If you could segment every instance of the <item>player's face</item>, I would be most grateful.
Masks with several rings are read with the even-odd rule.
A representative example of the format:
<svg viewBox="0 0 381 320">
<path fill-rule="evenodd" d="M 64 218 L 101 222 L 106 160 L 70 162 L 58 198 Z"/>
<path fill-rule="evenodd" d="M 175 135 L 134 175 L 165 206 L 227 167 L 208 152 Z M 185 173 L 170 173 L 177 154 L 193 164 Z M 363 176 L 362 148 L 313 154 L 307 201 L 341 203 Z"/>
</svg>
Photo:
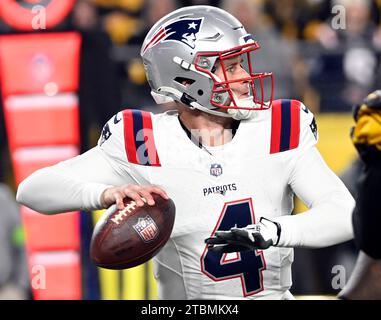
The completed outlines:
<svg viewBox="0 0 381 320">
<path fill-rule="evenodd" d="M 216 63 L 216 71 L 213 73 L 223 80 L 224 79 L 229 81 L 234 80 L 246 78 L 251 77 L 242 66 L 242 61 L 243 61 L 241 56 L 237 56 L 229 59 L 224 60 L 223 65 L 219 62 Z M 249 81 L 243 81 L 241 82 L 235 82 L 230 84 L 231 89 L 239 99 L 243 99 L 250 96 L 250 90 Z M 225 76 L 224 72 L 223 67 L 225 69 Z M 226 74 L 226 79 L 225 78 Z"/>
</svg>

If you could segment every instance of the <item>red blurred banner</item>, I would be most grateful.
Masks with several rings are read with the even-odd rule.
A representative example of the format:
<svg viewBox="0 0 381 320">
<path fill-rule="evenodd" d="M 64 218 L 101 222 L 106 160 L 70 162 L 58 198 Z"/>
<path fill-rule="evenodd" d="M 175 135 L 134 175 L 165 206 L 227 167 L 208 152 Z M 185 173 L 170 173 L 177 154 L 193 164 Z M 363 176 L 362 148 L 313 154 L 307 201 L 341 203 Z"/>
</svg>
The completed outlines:
<svg viewBox="0 0 381 320">
<path fill-rule="evenodd" d="M 36 0 L 30 1 L 22 0 L 24 1 L 8 0 L 0 0 L 0 20 L 2 20 L 14 29 L 25 31 L 37 31 L 42 24 L 46 29 L 54 27 L 60 23 L 68 14 L 71 10 L 76 0 Z"/>
</svg>

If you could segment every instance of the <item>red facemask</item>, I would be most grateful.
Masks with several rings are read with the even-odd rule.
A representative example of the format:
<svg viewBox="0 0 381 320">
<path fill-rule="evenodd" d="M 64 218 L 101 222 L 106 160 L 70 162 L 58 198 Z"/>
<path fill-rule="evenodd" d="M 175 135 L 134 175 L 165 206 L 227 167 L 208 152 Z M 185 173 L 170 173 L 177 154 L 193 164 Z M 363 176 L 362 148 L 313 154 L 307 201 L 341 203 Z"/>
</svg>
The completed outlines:
<svg viewBox="0 0 381 320">
<path fill-rule="evenodd" d="M 274 81 L 272 73 L 254 73 L 251 58 L 251 53 L 260 48 L 258 42 L 251 42 L 251 43 L 239 46 L 225 51 L 217 52 L 207 52 L 200 53 L 196 56 L 195 65 L 197 70 L 204 73 L 207 73 L 214 83 L 211 96 L 210 103 L 215 106 L 220 108 L 229 109 L 254 110 L 264 110 L 270 108 L 273 100 L 273 95 Z M 237 57 L 240 55 L 244 62 L 244 68 L 248 76 L 232 80 L 228 80 L 225 65 L 225 60 Z M 212 57 L 216 57 L 220 63 L 223 73 L 223 79 L 220 79 L 210 71 L 200 66 L 203 59 Z M 241 102 L 232 91 L 231 85 L 235 83 L 241 83 L 246 82 L 250 90 L 250 97 Z M 265 82 L 269 82 L 270 88 L 265 89 Z"/>
</svg>

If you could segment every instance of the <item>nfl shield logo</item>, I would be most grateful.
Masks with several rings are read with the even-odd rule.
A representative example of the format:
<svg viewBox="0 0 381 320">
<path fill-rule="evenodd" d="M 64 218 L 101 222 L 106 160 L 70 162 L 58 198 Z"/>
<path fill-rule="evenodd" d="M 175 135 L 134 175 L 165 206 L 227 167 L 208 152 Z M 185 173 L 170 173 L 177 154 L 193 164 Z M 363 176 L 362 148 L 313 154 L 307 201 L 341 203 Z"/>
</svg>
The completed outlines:
<svg viewBox="0 0 381 320">
<path fill-rule="evenodd" d="M 152 218 L 148 215 L 147 216 L 143 218 L 139 218 L 138 221 L 133 227 L 135 230 L 137 232 L 144 242 L 149 242 L 153 240 L 158 236 L 159 232 L 159 230 L 156 224 Z"/>
<path fill-rule="evenodd" d="M 220 164 L 211 164 L 210 170 L 210 174 L 216 177 L 220 176 L 223 172 L 222 167 Z"/>
</svg>

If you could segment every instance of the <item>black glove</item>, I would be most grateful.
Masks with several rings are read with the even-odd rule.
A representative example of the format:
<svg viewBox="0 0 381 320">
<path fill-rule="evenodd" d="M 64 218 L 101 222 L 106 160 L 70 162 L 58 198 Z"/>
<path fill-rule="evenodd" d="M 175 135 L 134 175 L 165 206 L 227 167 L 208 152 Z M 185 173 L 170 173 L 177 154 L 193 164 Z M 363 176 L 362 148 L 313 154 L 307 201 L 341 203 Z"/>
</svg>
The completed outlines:
<svg viewBox="0 0 381 320">
<path fill-rule="evenodd" d="M 262 217 L 259 223 L 247 226 L 243 228 L 238 228 L 234 227 L 227 231 L 216 231 L 213 237 L 205 239 L 205 243 L 207 243 L 209 250 L 216 252 L 228 253 L 233 252 L 241 252 L 249 250 L 266 249 L 279 243 L 281 228 L 279 223 L 270 220 Z"/>
</svg>

